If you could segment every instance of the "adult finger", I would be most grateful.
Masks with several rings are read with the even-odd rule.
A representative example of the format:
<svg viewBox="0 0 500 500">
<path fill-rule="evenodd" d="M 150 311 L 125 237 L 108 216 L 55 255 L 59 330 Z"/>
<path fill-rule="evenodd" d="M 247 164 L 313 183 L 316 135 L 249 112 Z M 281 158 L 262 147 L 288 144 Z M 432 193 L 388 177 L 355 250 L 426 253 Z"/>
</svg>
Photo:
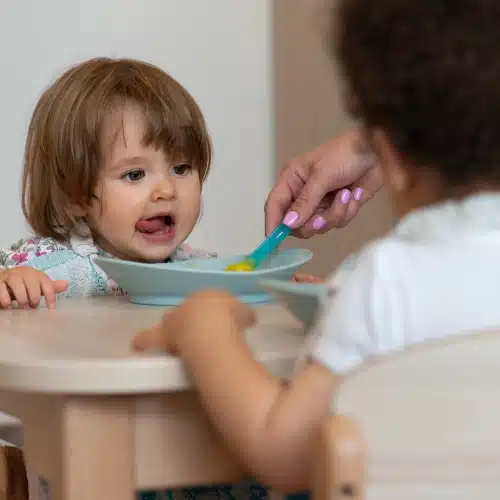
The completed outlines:
<svg viewBox="0 0 500 500">
<path fill-rule="evenodd" d="M 312 168 L 310 174 L 301 190 L 286 215 L 284 221 L 286 225 L 292 228 L 296 228 L 302 225 L 311 218 L 324 198 L 332 189 L 330 185 L 326 182 L 326 171 L 321 168 Z"/>
<path fill-rule="evenodd" d="M 279 178 L 274 187 L 271 191 L 265 204 L 266 235 L 273 231 L 283 221 L 293 202 L 301 192 L 310 174 L 310 170 L 316 161 L 317 152 L 313 151 L 290 161 L 280 172 Z"/>
<path fill-rule="evenodd" d="M 264 207 L 265 213 L 265 231 L 267 237 L 282 221 L 293 200 L 291 191 L 285 180 L 283 179 L 276 184 L 269 194 Z"/>
<path fill-rule="evenodd" d="M 352 191 L 348 189 L 342 189 L 334 194 L 330 194 L 315 212 L 311 218 L 297 231 L 302 238 L 309 238 L 316 234 L 321 234 L 326 232 L 333 227 L 341 227 L 341 222 L 346 216 L 350 202 L 353 198 Z"/>
<path fill-rule="evenodd" d="M 331 204 L 323 210 L 316 213 L 306 225 L 299 229 L 302 237 L 309 237 L 316 233 L 323 234 L 334 228 L 342 228 L 348 225 L 352 219 L 356 216 L 360 208 L 375 195 L 382 185 L 382 174 L 380 168 L 374 167 L 361 177 L 356 185 L 344 190 L 340 191 Z"/>
</svg>

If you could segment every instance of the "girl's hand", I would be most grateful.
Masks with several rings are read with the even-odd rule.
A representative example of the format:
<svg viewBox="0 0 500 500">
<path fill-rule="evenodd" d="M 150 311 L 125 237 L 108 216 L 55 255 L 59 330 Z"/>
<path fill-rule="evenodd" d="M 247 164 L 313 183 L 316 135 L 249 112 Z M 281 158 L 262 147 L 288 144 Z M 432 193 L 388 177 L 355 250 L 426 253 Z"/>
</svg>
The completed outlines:
<svg viewBox="0 0 500 500">
<path fill-rule="evenodd" d="M 194 293 L 182 304 L 174 310 L 165 314 L 159 324 L 138 333 L 133 340 L 133 348 L 139 351 L 154 349 L 164 350 L 173 354 L 177 354 L 187 346 L 191 345 L 198 335 L 213 335 L 217 343 L 217 331 L 235 331 L 242 332 L 249 327 L 253 326 L 255 322 L 255 311 L 248 306 L 240 302 L 231 295 L 223 291 L 213 290 L 208 290 Z M 222 323 L 227 324 L 227 322 L 233 323 L 234 328 L 218 328 Z"/>
<path fill-rule="evenodd" d="M 41 296 L 45 297 L 46 304 L 48 308 L 54 308 L 56 303 L 56 294 L 64 292 L 68 286 L 68 282 L 64 280 L 53 280 L 43 272 L 27 266 L 21 266 L 0 271 L 0 308 L 6 309 L 12 307 L 13 301 L 17 301 L 19 307 L 24 308 L 28 306 L 35 308 L 40 304 Z"/>
</svg>

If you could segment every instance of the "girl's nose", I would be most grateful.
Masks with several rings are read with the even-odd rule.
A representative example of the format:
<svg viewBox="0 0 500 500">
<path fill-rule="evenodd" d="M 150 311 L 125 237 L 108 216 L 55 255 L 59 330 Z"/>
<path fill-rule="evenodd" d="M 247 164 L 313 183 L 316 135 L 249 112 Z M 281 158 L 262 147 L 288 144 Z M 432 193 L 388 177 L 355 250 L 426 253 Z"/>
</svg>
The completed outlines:
<svg viewBox="0 0 500 500">
<path fill-rule="evenodd" d="M 156 184 L 154 188 L 152 193 L 152 197 L 153 201 L 157 201 L 163 199 L 170 199 L 175 198 L 176 194 L 175 184 L 172 179 L 166 178 Z"/>
</svg>

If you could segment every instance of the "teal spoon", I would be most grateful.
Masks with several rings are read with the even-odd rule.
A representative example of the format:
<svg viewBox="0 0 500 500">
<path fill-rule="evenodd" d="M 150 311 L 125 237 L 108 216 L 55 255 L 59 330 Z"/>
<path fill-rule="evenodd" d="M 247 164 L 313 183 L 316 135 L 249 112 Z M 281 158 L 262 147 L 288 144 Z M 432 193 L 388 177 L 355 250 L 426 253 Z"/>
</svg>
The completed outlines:
<svg viewBox="0 0 500 500">
<path fill-rule="evenodd" d="M 280 224 L 256 249 L 241 262 L 226 267 L 225 271 L 232 271 L 247 272 L 255 270 L 257 268 L 270 256 L 290 233 L 291 229 L 283 224 Z"/>
</svg>

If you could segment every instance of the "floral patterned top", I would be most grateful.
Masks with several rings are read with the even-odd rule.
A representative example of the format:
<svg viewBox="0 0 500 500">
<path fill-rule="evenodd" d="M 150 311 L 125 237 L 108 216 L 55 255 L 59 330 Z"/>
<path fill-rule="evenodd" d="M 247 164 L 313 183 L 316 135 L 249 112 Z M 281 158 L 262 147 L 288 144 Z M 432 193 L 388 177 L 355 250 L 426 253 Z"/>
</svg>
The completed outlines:
<svg viewBox="0 0 500 500">
<path fill-rule="evenodd" d="M 45 273 L 53 280 L 68 280 L 68 289 L 59 295 L 68 297 L 108 295 L 123 295 L 124 293 L 118 285 L 105 274 L 99 267 L 94 264 L 92 257 L 98 255 L 114 258 L 113 256 L 98 247 L 92 239 L 73 236 L 66 242 L 59 242 L 52 238 L 47 238 L 36 236 L 30 236 L 20 240 L 8 249 L 0 249 L 0 267 L 9 268 L 24 265 L 36 268 Z M 169 258 L 169 261 L 179 261 L 204 258 L 215 258 L 216 254 L 193 249 L 187 245 L 180 245 Z"/>
</svg>

